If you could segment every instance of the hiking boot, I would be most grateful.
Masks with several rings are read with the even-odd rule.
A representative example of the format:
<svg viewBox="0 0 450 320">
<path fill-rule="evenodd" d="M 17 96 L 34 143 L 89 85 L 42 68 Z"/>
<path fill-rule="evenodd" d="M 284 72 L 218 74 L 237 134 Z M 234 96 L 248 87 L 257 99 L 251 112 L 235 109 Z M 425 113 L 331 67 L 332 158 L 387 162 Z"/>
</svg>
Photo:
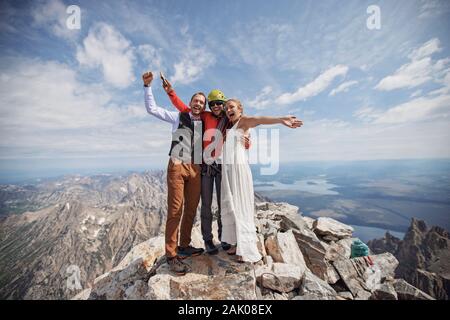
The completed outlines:
<svg viewBox="0 0 450 320">
<path fill-rule="evenodd" d="M 231 245 L 225 242 L 221 242 L 222 249 L 225 251 L 229 250 L 231 247 Z"/>
<path fill-rule="evenodd" d="M 180 258 L 183 259 L 200 255 L 204 252 L 204 249 L 202 248 L 197 248 L 190 246 L 186 247 L 178 247 L 178 251 L 177 253 Z"/>
<path fill-rule="evenodd" d="M 213 255 L 218 254 L 218 249 L 214 244 L 212 240 L 208 240 L 210 241 L 205 241 L 205 247 L 206 251 L 209 255 Z"/>
<path fill-rule="evenodd" d="M 171 258 L 167 257 L 167 262 L 169 266 L 169 270 L 174 273 L 178 275 L 185 275 L 186 273 L 191 271 L 191 269 L 186 263 L 182 262 L 180 258 L 176 256 Z"/>
</svg>

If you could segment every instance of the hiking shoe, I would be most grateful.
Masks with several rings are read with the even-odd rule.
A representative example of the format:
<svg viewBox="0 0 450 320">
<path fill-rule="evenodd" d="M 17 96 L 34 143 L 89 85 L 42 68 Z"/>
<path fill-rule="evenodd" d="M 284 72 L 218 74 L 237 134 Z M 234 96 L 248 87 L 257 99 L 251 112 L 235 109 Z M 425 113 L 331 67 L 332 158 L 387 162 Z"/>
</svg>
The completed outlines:
<svg viewBox="0 0 450 320">
<path fill-rule="evenodd" d="M 171 258 L 167 257 L 167 262 L 169 266 L 169 270 L 174 273 L 178 275 L 185 275 L 186 273 L 191 271 L 191 269 L 186 263 L 182 262 L 180 258 L 176 256 Z"/>
<path fill-rule="evenodd" d="M 190 246 L 186 247 L 178 247 L 178 251 L 177 253 L 180 258 L 183 259 L 190 257 L 201 255 L 204 251 L 204 249 L 202 248 L 197 248 Z"/>
<path fill-rule="evenodd" d="M 231 247 L 231 245 L 225 242 L 221 242 L 222 249 L 225 251 L 229 250 Z"/>
<path fill-rule="evenodd" d="M 205 247 L 206 251 L 209 255 L 213 255 L 218 254 L 218 249 L 214 244 L 212 240 L 208 240 L 210 241 L 205 241 Z"/>
</svg>

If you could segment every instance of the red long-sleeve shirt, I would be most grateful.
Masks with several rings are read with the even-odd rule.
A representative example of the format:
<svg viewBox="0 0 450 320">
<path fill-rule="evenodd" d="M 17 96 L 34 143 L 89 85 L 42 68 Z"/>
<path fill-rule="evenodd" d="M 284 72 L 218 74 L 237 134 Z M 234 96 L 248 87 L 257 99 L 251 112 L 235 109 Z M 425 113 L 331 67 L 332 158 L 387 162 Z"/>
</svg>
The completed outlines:
<svg viewBox="0 0 450 320">
<path fill-rule="evenodd" d="M 208 130 L 211 129 L 216 129 L 219 123 L 220 119 L 216 117 L 209 111 L 203 111 L 200 115 L 203 122 L 204 127 L 203 146 L 203 151 L 212 141 L 216 130 Z M 181 112 L 189 112 L 191 111 L 190 107 L 185 104 L 176 94 L 175 90 L 173 90 L 168 93 L 168 95 L 173 105 Z M 217 155 L 219 156 L 221 152 L 223 143 L 223 138 L 219 143 L 217 149 L 219 154 Z M 215 156 L 215 152 L 212 150 L 212 156 Z"/>
</svg>

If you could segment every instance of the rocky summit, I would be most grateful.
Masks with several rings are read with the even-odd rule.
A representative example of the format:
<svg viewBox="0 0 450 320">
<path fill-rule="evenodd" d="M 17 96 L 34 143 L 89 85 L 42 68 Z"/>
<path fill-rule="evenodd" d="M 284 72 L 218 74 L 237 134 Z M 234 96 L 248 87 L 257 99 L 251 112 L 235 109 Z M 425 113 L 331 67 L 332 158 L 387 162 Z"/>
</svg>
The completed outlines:
<svg viewBox="0 0 450 320">
<path fill-rule="evenodd" d="M 404 280 L 395 278 L 395 271 L 399 263 L 396 257 L 390 252 L 377 253 L 369 256 L 350 259 L 350 248 L 352 241 L 352 228 L 330 218 L 314 220 L 302 216 L 296 207 L 285 203 L 257 202 L 255 218 L 257 229 L 258 247 L 263 259 L 256 264 L 239 262 L 235 256 L 231 256 L 222 250 L 216 255 L 211 256 L 206 254 L 184 260 L 192 267 L 192 272 L 182 276 L 175 275 L 170 272 L 164 257 L 164 239 L 162 235 L 156 236 L 133 247 L 127 255 L 110 271 L 96 278 L 89 287 L 76 294 L 72 299 L 187 299 L 216 299 L 309 300 L 374 300 L 387 299 L 392 300 L 411 299 L 434 300 L 431 296 L 413 286 Z M 200 225 L 196 223 L 192 235 L 192 245 L 202 247 L 203 243 L 200 230 Z"/>
<path fill-rule="evenodd" d="M 428 294 L 438 299 L 444 299 L 448 300 L 450 297 L 450 237 L 448 232 L 439 227 L 434 227 L 428 228 L 424 221 L 412 219 L 411 224 L 402 241 L 387 232 L 384 238 L 372 240 L 368 244 L 375 253 L 384 252 L 391 252 L 399 261 L 399 266 L 396 270 L 396 276 L 405 280 Z M 406 284 L 400 284 L 406 289 L 410 285 Z"/>
</svg>

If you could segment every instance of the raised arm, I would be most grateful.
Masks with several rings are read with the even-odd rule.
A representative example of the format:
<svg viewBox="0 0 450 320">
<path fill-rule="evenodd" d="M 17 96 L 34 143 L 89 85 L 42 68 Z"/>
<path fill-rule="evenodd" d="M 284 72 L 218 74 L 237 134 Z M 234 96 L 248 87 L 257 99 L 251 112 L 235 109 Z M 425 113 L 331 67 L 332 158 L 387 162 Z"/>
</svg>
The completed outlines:
<svg viewBox="0 0 450 320">
<path fill-rule="evenodd" d="M 290 115 L 288 116 L 280 117 L 258 116 L 242 116 L 242 117 L 239 123 L 239 127 L 245 131 L 251 128 L 253 128 L 259 125 L 263 125 L 282 124 L 290 128 L 296 128 L 302 126 L 303 122 L 294 116 Z"/>
<path fill-rule="evenodd" d="M 181 112 L 190 112 L 191 110 L 177 95 L 175 91 L 169 81 L 166 79 L 162 84 L 164 90 L 165 90 L 169 97 L 173 105 L 174 106 Z"/>
<path fill-rule="evenodd" d="M 144 89 L 144 96 L 145 106 L 148 113 L 152 115 L 161 120 L 174 124 L 178 121 L 179 116 L 178 112 L 172 112 L 158 106 L 157 105 L 154 99 L 151 86 L 150 86 L 153 76 L 151 72 L 143 73 Z"/>
</svg>

